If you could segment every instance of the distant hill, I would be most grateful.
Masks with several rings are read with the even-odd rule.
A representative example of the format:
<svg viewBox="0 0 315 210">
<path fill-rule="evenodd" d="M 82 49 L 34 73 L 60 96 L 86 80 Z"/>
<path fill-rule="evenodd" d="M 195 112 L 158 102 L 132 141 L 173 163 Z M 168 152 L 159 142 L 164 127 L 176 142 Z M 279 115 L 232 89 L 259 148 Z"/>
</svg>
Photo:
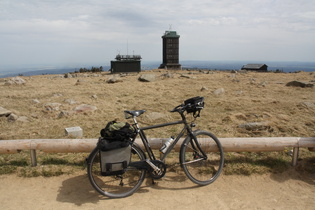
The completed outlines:
<svg viewBox="0 0 315 210">
<path fill-rule="evenodd" d="M 64 69 L 49 69 L 41 70 L 29 71 L 16 73 L 0 75 L 0 78 L 11 77 L 20 76 L 18 75 L 27 76 L 41 75 L 56 74 L 63 74 L 71 72 L 78 71 L 78 68 L 66 68 Z M 104 67 L 104 69 L 109 69 L 109 67 Z"/>
<path fill-rule="evenodd" d="M 242 68 L 242 66 L 250 63 L 254 63 L 265 64 L 268 66 L 268 70 L 271 71 L 279 70 L 285 72 L 292 72 L 303 71 L 310 72 L 315 71 L 315 62 L 297 62 L 265 61 L 202 61 L 184 60 L 179 62 L 181 63 L 183 69 L 200 69 L 223 70 L 238 70 Z M 63 74 L 80 70 L 80 64 L 76 65 L 71 65 L 76 67 L 56 67 L 52 69 L 42 69 L 38 68 L 38 70 L 33 70 L 29 71 L 30 68 L 26 69 L 19 69 L 21 70 L 16 69 L 11 71 L 13 73 L 7 73 L 8 71 L 4 72 L 4 74 L 0 74 L 0 78 L 12 77 L 20 75 L 27 76 L 39 75 L 52 74 Z M 161 62 L 157 61 L 146 61 L 142 62 L 141 61 L 142 69 L 143 70 L 157 69 Z M 110 70 L 110 66 L 103 66 L 104 71 Z M 84 67 L 84 65 L 81 66 Z"/>
</svg>

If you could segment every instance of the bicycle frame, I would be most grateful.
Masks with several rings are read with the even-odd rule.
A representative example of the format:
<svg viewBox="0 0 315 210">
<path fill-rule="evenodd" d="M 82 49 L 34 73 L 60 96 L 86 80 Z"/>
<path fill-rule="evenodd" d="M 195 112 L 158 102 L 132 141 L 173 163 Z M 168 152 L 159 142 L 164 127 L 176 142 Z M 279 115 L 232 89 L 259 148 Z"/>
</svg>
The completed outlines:
<svg viewBox="0 0 315 210">
<path fill-rule="evenodd" d="M 152 160 L 156 160 L 156 158 L 148 141 L 144 132 L 146 130 L 154 129 L 169 126 L 180 124 L 184 124 L 184 126 L 172 143 L 167 149 L 167 150 L 160 158 L 161 161 L 164 161 L 167 156 L 171 151 L 177 143 L 184 134 L 186 130 L 190 136 L 195 140 L 195 136 L 194 136 L 191 128 L 188 124 L 186 118 L 183 113 L 180 113 L 182 119 L 183 120 L 166 123 L 154 125 L 143 127 L 139 127 L 139 125 L 136 119 L 136 117 L 133 117 L 134 124 L 141 139 L 151 161 Z M 197 146 L 199 148 L 200 148 L 198 144 Z"/>
</svg>

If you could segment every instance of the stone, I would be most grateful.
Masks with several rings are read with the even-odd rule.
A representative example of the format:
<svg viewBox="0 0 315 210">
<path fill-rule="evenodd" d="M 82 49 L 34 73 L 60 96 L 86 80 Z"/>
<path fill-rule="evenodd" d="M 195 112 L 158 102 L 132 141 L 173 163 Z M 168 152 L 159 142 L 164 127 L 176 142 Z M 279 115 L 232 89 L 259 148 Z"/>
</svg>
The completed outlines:
<svg viewBox="0 0 315 210">
<path fill-rule="evenodd" d="M 0 117 L 4 117 L 2 116 L 8 117 L 12 112 L 11 111 L 6 109 L 2 107 L 0 107 Z"/>
<path fill-rule="evenodd" d="M 67 136 L 76 137 L 74 138 L 79 138 L 83 137 L 83 132 L 82 128 L 78 127 L 68 127 L 70 128 L 65 128 L 65 132 Z"/>
<path fill-rule="evenodd" d="M 248 130 L 254 131 L 257 130 L 267 130 L 271 127 L 270 126 L 268 122 L 249 122 L 251 123 L 247 123 L 241 124 L 237 127 L 242 128 Z"/>
<path fill-rule="evenodd" d="M 11 114 L 7 117 L 7 121 L 10 122 L 15 122 L 18 118 L 18 116 L 12 113 L 13 114 Z"/>
<path fill-rule="evenodd" d="M 139 81 L 144 82 L 152 82 L 156 80 L 156 76 L 153 74 L 145 74 L 141 75 L 138 79 Z"/>
<path fill-rule="evenodd" d="M 174 78 L 174 75 L 170 73 L 164 73 L 166 74 L 162 74 L 161 77 L 164 78 Z"/>
<path fill-rule="evenodd" d="M 214 91 L 212 92 L 216 95 L 221 95 L 225 93 L 225 89 L 224 88 L 220 88 L 218 89 L 217 89 Z"/>
<path fill-rule="evenodd" d="M 193 79 L 197 78 L 186 74 L 181 74 L 181 76 L 179 77 L 183 78 L 192 79 Z"/>
<path fill-rule="evenodd" d="M 61 93 L 55 93 L 54 92 L 53 97 L 62 97 L 64 95 Z"/>
<path fill-rule="evenodd" d="M 81 85 L 85 83 L 87 81 L 80 79 L 76 81 L 78 82 L 75 83 L 75 85 Z"/>
<path fill-rule="evenodd" d="M 113 76 L 106 81 L 107 83 L 111 83 L 111 84 L 120 82 L 124 82 L 123 81 L 120 76 L 115 76 L 117 75 Z"/>
<path fill-rule="evenodd" d="M 241 90 L 239 90 L 234 93 L 237 95 L 242 95 L 243 93 L 243 91 Z"/>
<path fill-rule="evenodd" d="M 286 85 L 286 86 L 299 87 L 305 88 L 306 87 L 313 87 L 314 85 L 315 84 L 308 83 L 297 81 L 290 81 L 292 82 L 288 82 Z"/>
<path fill-rule="evenodd" d="M 20 116 L 22 117 L 18 117 L 16 121 L 23 122 L 29 122 L 29 119 L 25 116 Z"/>
<path fill-rule="evenodd" d="M 64 78 L 73 78 L 72 74 L 68 73 L 67 72 L 64 76 Z"/>
<path fill-rule="evenodd" d="M 25 80 L 19 77 L 14 77 L 12 78 L 8 81 L 4 84 L 6 85 L 23 85 L 27 82 Z"/>
<path fill-rule="evenodd" d="M 208 88 L 203 86 L 200 91 L 207 91 L 208 89 Z"/>
<path fill-rule="evenodd" d="M 72 99 L 66 99 L 65 102 L 71 105 L 74 104 L 78 103 L 74 100 Z"/>
<path fill-rule="evenodd" d="M 65 111 L 61 111 L 58 115 L 58 118 L 62 118 L 66 116 L 69 116 L 69 112 Z"/>
<path fill-rule="evenodd" d="M 84 104 L 82 104 L 80 105 L 76 107 L 75 107 L 74 111 L 77 113 L 86 112 L 94 111 L 97 110 L 97 107 L 95 106 Z"/>
<path fill-rule="evenodd" d="M 36 104 L 40 103 L 41 102 L 37 99 L 33 99 L 32 102 Z"/>
<path fill-rule="evenodd" d="M 59 103 L 48 103 L 44 105 L 45 110 L 48 111 L 59 111 L 61 104 Z"/>
<path fill-rule="evenodd" d="M 298 107 L 311 109 L 314 108 L 315 108 L 315 104 L 312 102 L 302 102 L 298 104 Z"/>
<path fill-rule="evenodd" d="M 262 87 L 266 87 L 267 83 L 266 81 L 262 82 L 257 86 Z"/>
</svg>

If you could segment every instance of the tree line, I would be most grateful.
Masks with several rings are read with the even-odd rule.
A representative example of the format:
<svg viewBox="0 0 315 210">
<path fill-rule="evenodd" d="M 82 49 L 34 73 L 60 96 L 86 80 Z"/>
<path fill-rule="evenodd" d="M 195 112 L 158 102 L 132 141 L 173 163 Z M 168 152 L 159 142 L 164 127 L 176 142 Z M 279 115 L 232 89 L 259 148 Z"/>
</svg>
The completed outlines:
<svg viewBox="0 0 315 210">
<path fill-rule="evenodd" d="M 75 73 L 81 73 L 94 72 L 92 73 L 98 72 L 102 72 L 103 71 L 103 67 L 101 66 L 99 67 L 91 67 L 91 69 L 88 69 L 84 67 L 85 68 L 80 68 L 79 70 L 74 72 Z"/>
</svg>

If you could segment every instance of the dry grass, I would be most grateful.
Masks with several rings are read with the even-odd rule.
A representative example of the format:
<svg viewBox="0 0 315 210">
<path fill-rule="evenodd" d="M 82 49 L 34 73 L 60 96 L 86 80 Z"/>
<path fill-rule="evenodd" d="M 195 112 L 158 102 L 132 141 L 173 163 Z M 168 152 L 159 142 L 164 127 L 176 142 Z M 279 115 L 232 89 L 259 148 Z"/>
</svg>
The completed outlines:
<svg viewBox="0 0 315 210">
<path fill-rule="evenodd" d="M 167 72 L 155 70 L 146 72 L 140 74 L 153 73 L 158 77 L 158 81 L 145 83 L 138 81 L 139 74 L 128 75 L 122 78 L 123 82 L 112 84 L 105 83 L 112 75 L 103 73 L 101 77 L 93 77 L 79 78 L 83 83 L 75 86 L 78 78 L 61 78 L 45 75 L 29 77 L 24 77 L 27 83 L 21 86 L 6 86 L 0 80 L 0 106 L 10 110 L 19 116 L 26 116 L 31 121 L 27 123 L 18 122 L 10 123 L 4 117 L 0 118 L 0 139 L 16 139 L 65 138 L 64 128 L 75 126 L 83 128 L 85 138 L 98 138 L 100 129 L 109 121 L 118 118 L 123 121 L 123 110 L 147 109 L 146 113 L 139 118 L 140 122 L 144 125 L 165 122 L 178 119 L 178 114 L 167 112 L 188 98 L 199 95 L 205 97 L 206 106 L 197 122 L 199 128 L 209 130 L 219 137 L 274 136 L 296 136 L 307 137 L 315 135 L 315 109 L 299 106 L 301 102 L 315 102 L 315 93 L 314 88 L 308 88 L 286 87 L 285 84 L 290 81 L 296 80 L 308 82 L 315 79 L 315 74 L 302 72 L 298 73 L 261 73 L 233 74 L 229 72 L 213 72 L 209 74 L 197 72 L 191 72 L 191 79 L 180 77 L 181 73 L 189 74 L 189 71 L 173 72 L 174 78 L 162 79 L 161 75 Z M 88 104 L 96 106 L 98 109 L 92 113 L 78 114 L 59 118 L 58 116 L 61 111 L 69 111 L 80 104 Z M 261 121 L 268 122 L 270 128 L 259 131 L 250 131 L 239 129 L 238 125 L 247 122 L 258 122 Z M 168 128 L 155 130 L 148 135 L 151 137 L 169 137 L 176 128 Z M 45 111 L 44 106 L 48 102 L 62 103 L 59 111 Z M 158 112 L 166 116 L 155 120 L 149 117 L 152 112 Z M 221 95 L 216 95 L 212 92 L 219 88 L 224 88 L 225 92 Z M 70 105 L 65 102 L 66 99 L 73 99 L 79 103 Z M 37 105 L 31 100 L 37 99 L 41 102 Z M 93 94 L 97 96 L 97 99 L 93 98 Z M 201 92 L 202 87 L 207 88 Z"/>
<path fill-rule="evenodd" d="M 125 76 L 121 78 L 123 82 L 112 84 L 105 83 L 112 75 L 103 72 L 99 77 L 62 78 L 49 75 L 22 77 L 27 81 L 26 85 L 18 86 L 4 86 L 5 79 L 0 79 L 0 106 L 10 110 L 18 116 L 26 116 L 30 122 L 8 122 L 5 117 L 0 117 L 0 140 L 15 139 L 51 139 L 66 138 L 64 129 L 68 127 L 79 126 L 83 129 L 84 138 L 98 138 L 100 130 L 110 121 L 117 118 L 124 121 L 123 110 L 147 109 L 146 113 L 139 117 L 140 124 L 148 125 L 178 120 L 179 115 L 167 112 L 188 98 L 199 95 L 205 97 L 205 108 L 196 122 L 199 129 L 209 130 L 218 137 L 285 136 L 291 136 L 308 137 L 315 136 L 315 108 L 302 106 L 301 102 L 311 102 L 315 104 L 315 88 L 286 87 L 285 84 L 294 80 L 310 82 L 315 80 L 315 74 L 303 72 L 297 73 L 240 73 L 234 74 L 229 72 L 217 71 L 207 74 L 203 72 L 169 71 L 175 77 L 171 78 L 163 78 L 166 71 L 154 70 Z M 29 156 L 26 152 L 17 157 L 9 155 L 0 155 L 1 173 L 17 173 L 23 176 L 52 176 L 84 169 L 84 159 L 83 154 L 71 155 L 48 155 L 42 154 L 38 156 L 40 168 L 29 168 Z M 237 153 L 226 154 L 225 174 L 247 174 L 280 171 L 289 167 L 291 158 L 285 154 L 275 155 L 264 155 L 258 156 L 254 153 Z M 59 117 L 60 111 L 70 111 L 80 104 L 89 104 L 97 107 L 97 111 Z M 167 138 L 178 131 L 178 126 L 152 130 L 147 133 L 148 137 L 158 137 Z M 239 125 L 248 122 L 268 122 L 268 127 L 266 129 L 251 131 L 238 128 Z M 154 74 L 158 77 L 157 81 L 147 83 L 138 81 L 140 74 Z M 44 107 L 45 103 L 58 103 L 62 104 L 59 111 L 46 111 Z M 307 166 L 314 174 L 314 153 L 307 153 Z M 224 88 L 224 94 L 217 95 L 212 92 L 220 88 Z M 165 117 L 154 119 L 151 114 L 157 112 Z M 270 169 L 271 164 L 284 163 L 277 169 Z M 71 98 L 78 103 L 71 105 L 64 101 Z M 171 170 L 177 171 L 178 165 L 171 163 Z M 181 74 L 186 74 L 193 78 L 181 77 Z M 78 79 L 82 81 L 80 85 L 76 85 Z M 40 103 L 33 103 L 34 99 L 38 99 Z M 177 156 L 172 158 L 178 160 Z"/>
</svg>

